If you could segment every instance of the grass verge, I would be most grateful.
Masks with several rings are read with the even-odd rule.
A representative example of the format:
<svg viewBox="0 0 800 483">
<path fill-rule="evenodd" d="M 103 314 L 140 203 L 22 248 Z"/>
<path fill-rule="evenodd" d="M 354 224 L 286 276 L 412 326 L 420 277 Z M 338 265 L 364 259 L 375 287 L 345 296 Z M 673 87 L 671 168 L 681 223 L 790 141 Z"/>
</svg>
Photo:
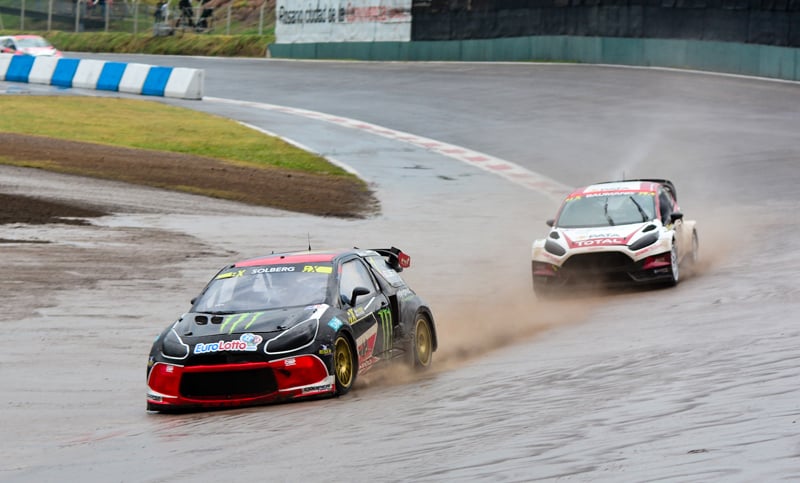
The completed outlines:
<svg viewBox="0 0 800 483">
<path fill-rule="evenodd" d="M 284 141 L 247 128 L 234 121 L 186 109 L 143 100 L 112 98 L 92 98 L 60 96 L 0 96 L 0 132 L 27 134 L 116 146 L 174 152 L 207 157 L 261 167 L 273 167 L 319 174 L 338 176 L 353 176 L 343 170 L 329 163 L 322 157 L 302 150 Z"/>
</svg>

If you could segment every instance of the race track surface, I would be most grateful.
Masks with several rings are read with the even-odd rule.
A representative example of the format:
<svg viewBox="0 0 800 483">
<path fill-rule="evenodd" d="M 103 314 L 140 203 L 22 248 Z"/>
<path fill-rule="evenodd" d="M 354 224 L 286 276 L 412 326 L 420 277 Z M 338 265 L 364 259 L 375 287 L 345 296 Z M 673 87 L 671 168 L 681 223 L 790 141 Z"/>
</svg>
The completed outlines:
<svg viewBox="0 0 800 483">
<path fill-rule="evenodd" d="M 87 225 L 0 226 L 0 238 L 21 241 L 0 244 L 2 313 L 0 481 L 199 481 L 260 479 L 270 481 L 539 481 L 774 481 L 800 478 L 798 427 L 800 400 L 797 258 L 800 236 L 796 187 L 800 181 L 800 88 L 796 84 L 683 72 L 589 66 L 517 64 L 369 64 L 116 56 L 108 58 L 206 69 L 206 101 L 163 101 L 234 118 L 286 137 L 355 168 L 381 199 L 382 214 L 366 220 L 319 218 L 113 183 L 0 166 L 0 190 L 60 199 L 87 199 L 116 213 Z M 404 278 L 433 305 L 441 337 L 433 371 L 421 377 L 398 368 L 365 378 L 344 398 L 237 410 L 170 416 L 145 412 L 145 363 L 151 340 L 184 309 L 214 271 L 232 259 L 307 246 L 309 238 L 315 248 L 399 246 L 413 257 Z M 698 221 L 702 264 L 674 289 L 618 291 L 546 302 L 536 302 L 530 287 L 530 242 L 544 234 L 557 205 L 553 189 L 624 177 L 670 177 L 685 215 Z M 538 178 L 541 189 L 509 181 L 501 169 L 486 169 L 419 142 L 421 137 L 481 154 Z M 371 128 L 301 115 L 300 108 L 393 129 L 379 136 Z"/>
</svg>

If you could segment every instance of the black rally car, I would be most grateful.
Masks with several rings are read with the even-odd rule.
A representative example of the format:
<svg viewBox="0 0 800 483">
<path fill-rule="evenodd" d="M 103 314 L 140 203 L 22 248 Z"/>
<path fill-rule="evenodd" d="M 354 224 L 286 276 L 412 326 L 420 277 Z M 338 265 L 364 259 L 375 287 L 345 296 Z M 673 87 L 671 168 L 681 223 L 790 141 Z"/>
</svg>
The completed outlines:
<svg viewBox="0 0 800 483">
<path fill-rule="evenodd" d="M 410 258 L 398 248 L 387 249 L 291 252 L 242 261 L 223 267 L 192 302 L 191 310 L 165 329 L 153 344 L 147 366 L 147 409 L 152 411 L 243 406 L 307 397 L 343 395 L 352 387 L 358 375 L 381 363 L 400 359 L 418 368 L 429 367 L 438 341 L 432 311 L 398 274 L 410 265 Z"/>
</svg>

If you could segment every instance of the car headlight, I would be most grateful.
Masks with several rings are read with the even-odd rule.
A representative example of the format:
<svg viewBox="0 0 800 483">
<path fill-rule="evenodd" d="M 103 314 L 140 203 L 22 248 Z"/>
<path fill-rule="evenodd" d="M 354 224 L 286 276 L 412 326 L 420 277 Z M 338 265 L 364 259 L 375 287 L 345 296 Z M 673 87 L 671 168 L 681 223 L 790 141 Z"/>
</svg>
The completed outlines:
<svg viewBox="0 0 800 483">
<path fill-rule="evenodd" d="M 637 251 L 650 245 L 654 244 L 659 238 L 659 232 L 651 232 L 638 240 L 629 246 L 629 249 L 633 251 Z"/>
<path fill-rule="evenodd" d="M 556 242 L 550 239 L 545 242 L 545 249 L 547 252 L 557 256 L 562 256 L 567 252 L 564 248 Z"/>
<path fill-rule="evenodd" d="M 278 336 L 270 340 L 265 344 L 264 349 L 266 353 L 271 354 L 290 352 L 300 349 L 310 344 L 316 336 L 318 325 L 318 319 L 309 319 L 294 326 L 285 331 Z"/>
<path fill-rule="evenodd" d="M 185 359 L 189 354 L 189 346 L 183 342 L 177 334 L 174 329 L 170 329 L 162 343 L 162 356 L 173 359 Z"/>
</svg>

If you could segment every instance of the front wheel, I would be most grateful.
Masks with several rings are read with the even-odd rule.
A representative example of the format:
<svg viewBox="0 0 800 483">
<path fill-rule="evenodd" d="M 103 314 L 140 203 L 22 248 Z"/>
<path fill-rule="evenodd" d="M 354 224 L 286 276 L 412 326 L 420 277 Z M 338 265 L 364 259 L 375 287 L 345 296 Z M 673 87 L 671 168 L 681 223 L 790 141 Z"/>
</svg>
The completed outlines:
<svg viewBox="0 0 800 483">
<path fill-rule="evenodd" d="M 672 247 L 670 253 L 670 278 L 667 285 L 673 286 L 677 285 L 680 279 L 679 261 L 678 256 L 677 245 L 673 239 Z"/>
<path fill-rule="evenodd" d="M 334 345 L 334 371 L 336 387 L 336 395 L 340 396 L 345 394 L 351 389 L 356 377 L 355 351 L 349 338 L 342 333 L 337 335 Z"/>
<path fill-rule="evenodd" d="M 411 349 L 413 356 L 412 364 L 415 369 L 426 369 L 431 366 L 432 362 L 433 348 L 433 338 L 431 324 L 427 317 L 420 312 L 415 318 L 414 329 L 411 335 L 412 345 Z"/>
</svg>

